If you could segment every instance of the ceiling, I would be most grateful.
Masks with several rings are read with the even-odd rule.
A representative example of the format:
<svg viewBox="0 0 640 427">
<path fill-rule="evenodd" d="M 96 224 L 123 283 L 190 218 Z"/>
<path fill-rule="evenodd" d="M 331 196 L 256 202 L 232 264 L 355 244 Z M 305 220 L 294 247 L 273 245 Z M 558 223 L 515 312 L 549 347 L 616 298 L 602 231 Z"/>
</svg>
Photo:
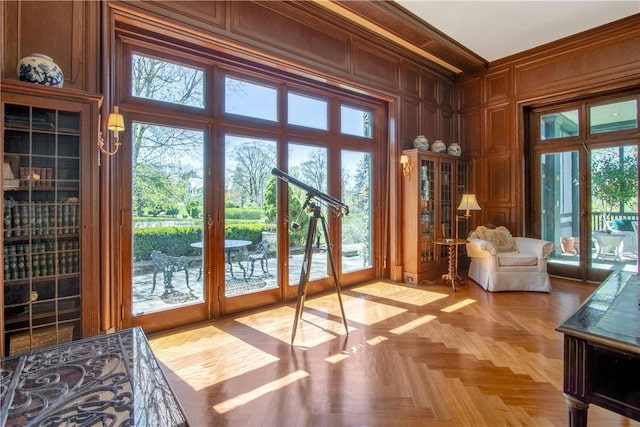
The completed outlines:
<svg viewBox="0 0 640 427">
<path fill-rule="evenodd" d="M 636 14 L 640 12 L 640 0 L 630 0 L 589 1 L 581 0 L 559 1 L 488 0 L 482 1 L 439 0 L 395 0 L 395 2 L 429 25 L 465 47 L 488 62 L 493 61 L 587 30 Z"/>
</svg>

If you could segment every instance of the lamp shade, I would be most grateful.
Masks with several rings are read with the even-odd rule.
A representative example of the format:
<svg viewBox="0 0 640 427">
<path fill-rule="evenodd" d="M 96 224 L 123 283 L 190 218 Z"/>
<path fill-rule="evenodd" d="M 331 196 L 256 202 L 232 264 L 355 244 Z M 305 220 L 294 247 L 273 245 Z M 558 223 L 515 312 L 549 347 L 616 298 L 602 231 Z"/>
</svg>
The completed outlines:
<svg viewBox="0 0 640 427">
<path fill-rule="evenodd" d="M 120 132 L 125 130 L 124 121 L 122 114 L 119 114 L 119 110 L 118 106 L 114 106 L 114 112 L 109 114 L 107 128 L 112 131 L 116 132 Z"/>
<path fill-rule="evenodd" d="M 461 201 L 457 209 L 466 211 L 466 215 L 468 216 L 470 210 L 481 210 L 476 198 L 475 194 L 463 194 Z"/>
</svg>

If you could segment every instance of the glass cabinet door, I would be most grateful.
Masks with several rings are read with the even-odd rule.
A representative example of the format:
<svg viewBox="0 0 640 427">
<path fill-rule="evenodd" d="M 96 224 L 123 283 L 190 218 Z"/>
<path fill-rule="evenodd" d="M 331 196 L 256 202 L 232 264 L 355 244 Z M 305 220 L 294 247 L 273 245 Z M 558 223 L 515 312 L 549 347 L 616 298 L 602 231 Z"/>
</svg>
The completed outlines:
<svg viewBox="0 0 640 427">
<path fill-rule="evenodd" d="M 3 289 L 4 341 L 5 355 L 12 355 L 82 337 L 80 267 L 81 240 L 80 235 L 80 160 L 81 126 L 81 113 L 6 103 L 4 109 L 3 148 L 4 152 L 3 181 L 3 262 L 4 272 Z"/>
<path fill-rule="evenodd" d="M 419 244 L 420 256 L 420 260 L 422 263 L 434 260 L 434 244 L 433 246 L 435 227 L 434 196 L 435 182 L 434 184 L 435 172 L 435 165 L 434 161 L 425 159 L 420 160 L 419 178 L 420 218 L 419 217 L 420 240 Z"/>
<path fill-rule="evenodd" d="M 440 218 L 441 229 L 437 231 L 440 238 L 453 238 L 452 215 L 453 211 L 453 202 L 452 198 L 453 194 L 452 189 L 452 182 L 453 178 L 452 174 L 453 170 L 453 164 L 450 162 L 440 161 L 439 176 L 439 192 Z"/>
</svg>

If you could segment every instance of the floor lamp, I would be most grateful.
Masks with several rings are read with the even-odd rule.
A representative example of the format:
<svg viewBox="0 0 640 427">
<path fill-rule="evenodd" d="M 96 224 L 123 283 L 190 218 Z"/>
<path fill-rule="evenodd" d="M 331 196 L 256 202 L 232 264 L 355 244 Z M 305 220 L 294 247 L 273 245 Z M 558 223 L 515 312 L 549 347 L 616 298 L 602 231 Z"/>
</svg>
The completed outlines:
<svg viewBox="0 0 640 427">
<path fill-rule="evenodd" d="M 462 215 L 456 214 L 455 235 L 455 239 L 457 243 L 459 236 L 459 220 L 462 219 L 468 220 L 470 217 L 470 210 L 481 210 L 476 198 L 475 194 L 463 194 L 462 198 L 457 210 L 464 210 L 466 214 Z M 456 258 L 455 262 L 456 266 L 455 270 L 457 276 L 458 264 L 458 246 L 456 243 Z"/>
</svg>

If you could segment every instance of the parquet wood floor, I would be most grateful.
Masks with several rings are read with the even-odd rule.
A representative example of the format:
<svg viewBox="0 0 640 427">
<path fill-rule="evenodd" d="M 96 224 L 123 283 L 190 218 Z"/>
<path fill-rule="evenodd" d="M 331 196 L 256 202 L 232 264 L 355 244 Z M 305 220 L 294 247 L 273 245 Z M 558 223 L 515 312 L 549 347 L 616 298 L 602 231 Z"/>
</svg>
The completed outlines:
<svg viewBox="0 0 640 427">
<path fill-rule="evenodd" d="M 562 393 L 563 337 L 554 328 L 571 314 L 596 287 L 592 285 L 554 279 L 552 293 L 488 293 L 472 282 L 454 292 L 446 285 L 416 287 L 384 281 L 344 288 L 342 295 L 350 333 L 345 335 L 335 292 L 308 297 L 293 347 L 290 341 L 295 306 L 294 302 L 151 336 L 150 343 L 193 426 L 448 426 L 567 426 L 567 412 Z M 589 411 L 589 426 L 640 426 L 637 422 L 592 405 Z"/>
</svg>

